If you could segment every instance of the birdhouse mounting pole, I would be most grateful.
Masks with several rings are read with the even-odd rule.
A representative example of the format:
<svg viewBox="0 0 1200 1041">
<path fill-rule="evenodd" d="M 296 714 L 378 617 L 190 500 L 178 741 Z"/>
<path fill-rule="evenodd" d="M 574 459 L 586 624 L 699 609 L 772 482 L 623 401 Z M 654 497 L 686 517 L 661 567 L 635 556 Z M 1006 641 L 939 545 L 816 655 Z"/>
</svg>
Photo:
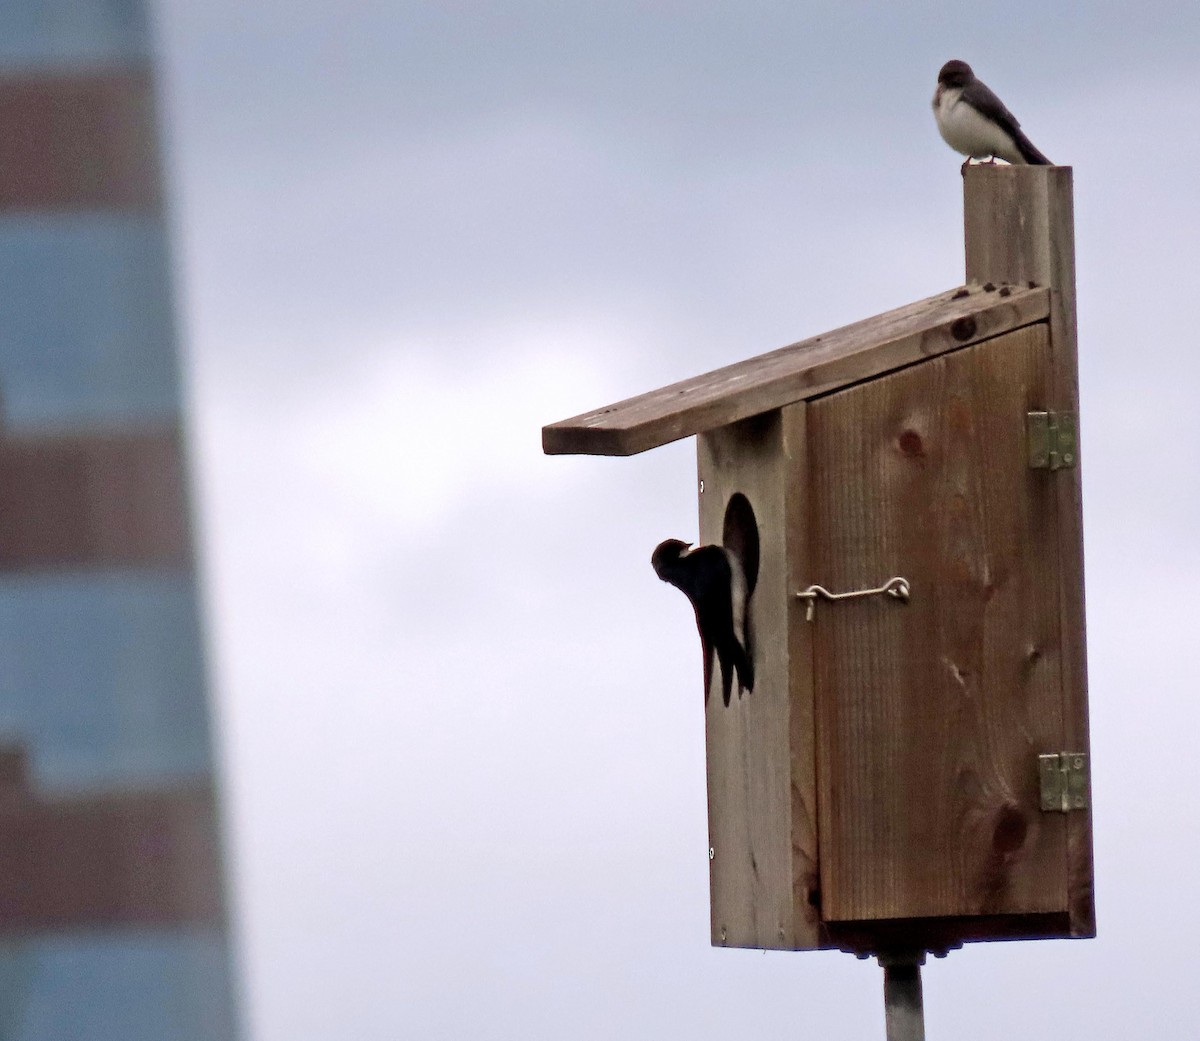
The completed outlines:
<svg viewBox="0 0 1200 1041">
<path fill-rule="evenodd" d="M 884 997 L 887 1041 L 925 1041 L 921 971 L 924 954 L 899 956 L 880 956 L 879 960 L 884 970 Z"/>
</svg>

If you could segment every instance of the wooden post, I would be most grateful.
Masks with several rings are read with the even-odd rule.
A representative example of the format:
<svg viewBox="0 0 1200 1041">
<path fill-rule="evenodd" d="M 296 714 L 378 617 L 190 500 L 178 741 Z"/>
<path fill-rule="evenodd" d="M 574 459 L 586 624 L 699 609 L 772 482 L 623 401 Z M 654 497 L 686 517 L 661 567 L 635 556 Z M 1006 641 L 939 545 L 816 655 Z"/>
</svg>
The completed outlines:
<svg viewBox="0 0 1200 1041">
<path fill-rule="evenodd" d="M 964 207 L 966 274 L 968 283 L 1032 283 L 1050 289 L 1051 375 L 1052 398 L 1046 407 L 1078 413 L 1077 350 L 1072 168 L 1064 167 L 975 165 L 964 170 Z M 1081 470 L 1079 464 L 1054 476 L 1058 497 L 1060 573 L 1059 606 L 1062 632 L 1079 634 L 1079 639 L 1063 641 L 1064 729 L 1063 750 L 1089 752 L 1085 643 Z M 1091 816 L 1090 808 L 1067 815 L 1068 896 L 1071 934 L 1077 937 L 1095 936 Z"/>
</svg>

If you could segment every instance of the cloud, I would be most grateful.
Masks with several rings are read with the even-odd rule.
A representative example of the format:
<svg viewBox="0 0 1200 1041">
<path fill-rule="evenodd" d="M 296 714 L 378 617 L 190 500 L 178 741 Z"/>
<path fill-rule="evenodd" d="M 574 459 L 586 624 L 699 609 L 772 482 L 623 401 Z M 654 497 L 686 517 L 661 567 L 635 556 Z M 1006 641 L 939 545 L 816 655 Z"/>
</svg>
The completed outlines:
<svg viewBox="0 0 1200 1041">
<path fill-rule="evenodd" d="M 1128 980 L 1124 956 L 1144 927 L 1128 892 L 1177 892 L 1192 845 L 1158 810 L 1161 790 L 1191 790 L 1194 770 L 1169 736 L 1194 729 L 1186 648 L 1198 498 L 1188 470 L 1198 439 L 1186 288 L 1194 280 L 1192 145 L 1178 136 L 1200 98 L 1192 65 L 1200 8 L 1176 3 L 1088 8 L 1033 8 L 807 5 L 378 3 L 349 7 L 167 3 L 164 17 L 201 489 L 252 996 L 263 1037 L 421 1036 L 716 1036 L 789 1024 L 830 1039 L 879 1032 L 878 968 L 836 956 L 767 957 L 708 950 L 699 651 L 686 603 L 652 576 L 647 556 L 660 537 L 695 535 L 694 445 L 689 441 L 626 460 L 541 457 L 539 426 L 936 292 L 962 278 L 960 178 L 927 110 L 935 68 L 951 54 L 971 59 L 1049 153 L 1075 163 L 1101 935 L 1096 944 L 978 946 L 927 968 L 929 1015 L 999 1039 L 1049 1004 L 1100 1033 L 1127 1011 L 1061 979 Z M 1169 993 L 1187 994 L 1176 948 L 1147 964 L 1156 997 L 1142 1032 L 1183 1019 Z M 1167 748 L 1142 786 L 1120 775 L 1131 747 Z M 999 986 L 1022 996 L 982 1023 L 976 1007 Z"/>
</svg>

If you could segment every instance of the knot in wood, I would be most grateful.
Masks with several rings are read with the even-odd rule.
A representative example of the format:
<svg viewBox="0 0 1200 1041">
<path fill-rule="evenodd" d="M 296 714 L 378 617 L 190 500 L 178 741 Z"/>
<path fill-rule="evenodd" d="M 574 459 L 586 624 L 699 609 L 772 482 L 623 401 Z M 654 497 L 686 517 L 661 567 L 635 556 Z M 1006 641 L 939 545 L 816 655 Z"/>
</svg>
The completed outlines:
<svg viewBox="0 0 1200 1041">
<path fill-rule="evenodd" d="M 912 457 L 921 457 L 925 456 L 923 441 L 919 433 L 912 429 L 906 429 L 898 436 L 898 447 L 905 456 Z"/>
<path fill-rule="evenodd" d="M 952 337 L 961 342 L 971 339 L 976 333 L 977 329 L 977 324 L 974 316 L 965 316 L 957 319 L 951 324 L 950 331 Z"/>
<path fill-rule="evenodd" d="M 998 814 L 993 833 L 993 847 L 998 854 L 1004 856 L 1014 853 L 1024 845 L 1028 830 L 1028 823 L 1019 806 L 1009 803 L 1004 805 Z"/>
</svg>

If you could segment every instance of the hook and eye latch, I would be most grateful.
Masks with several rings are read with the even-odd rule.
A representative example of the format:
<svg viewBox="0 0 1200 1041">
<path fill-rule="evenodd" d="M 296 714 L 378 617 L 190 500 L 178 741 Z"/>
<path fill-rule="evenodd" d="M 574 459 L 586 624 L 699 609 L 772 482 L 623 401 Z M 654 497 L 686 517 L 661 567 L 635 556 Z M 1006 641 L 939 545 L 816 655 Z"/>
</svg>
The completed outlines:
<svg viewBox="0 0 1200 1041">
<path fill-rule="evenodd" d="M 832 602 L 880 595 L 889 596 L 906 604 L 910 598 L 910 585 L 907 579 L 899 576 L 890 579 L 879 587 L 838 593 L 831 592 L 822 586 L 814 584 L 794 595 L 798 598 L 807 600 L 806 620 L 811 622 L 814 618 L 817 599 L 824 599 Z"/>
</svg>

